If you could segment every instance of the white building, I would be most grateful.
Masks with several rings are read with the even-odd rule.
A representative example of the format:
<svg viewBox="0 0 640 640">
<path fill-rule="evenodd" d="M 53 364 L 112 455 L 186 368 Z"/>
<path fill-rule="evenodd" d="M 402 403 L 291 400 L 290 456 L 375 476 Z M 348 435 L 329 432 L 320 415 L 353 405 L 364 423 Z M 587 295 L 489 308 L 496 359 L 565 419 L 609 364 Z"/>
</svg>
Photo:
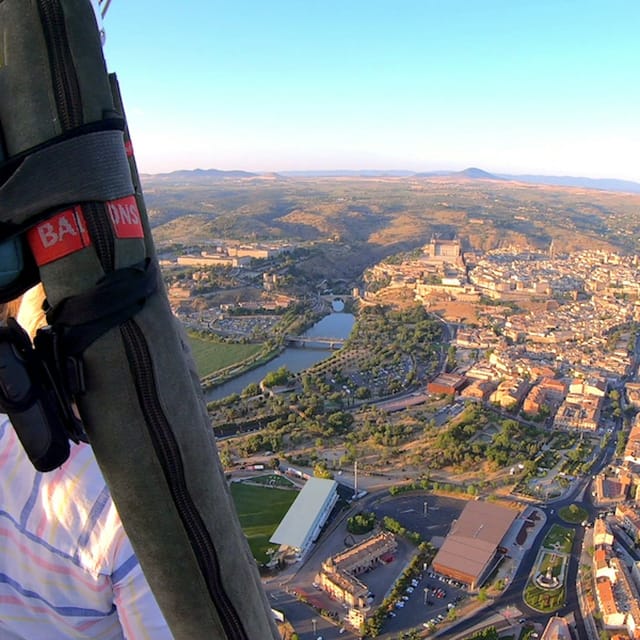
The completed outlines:
<svg viewBox="0 0 640 640">
<path fill-rule="evenodd" d="M 311 546 L 318 536 L 338 499 L 337 488 L 337 482 L 333 480 L 310 478 L 291 506 L 271 538 L 270 542 L 294 549 L 297 555 L 301 558 L 310 550 Z"/>
</svg>

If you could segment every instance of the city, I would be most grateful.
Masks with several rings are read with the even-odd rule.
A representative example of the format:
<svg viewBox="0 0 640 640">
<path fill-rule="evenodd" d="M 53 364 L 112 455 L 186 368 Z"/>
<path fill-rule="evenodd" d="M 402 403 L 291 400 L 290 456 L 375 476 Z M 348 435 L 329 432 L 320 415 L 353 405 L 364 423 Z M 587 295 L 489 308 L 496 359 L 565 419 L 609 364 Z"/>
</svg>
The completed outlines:
<svg viewBox="0 0 640 640">
<path fill-rule="evenodd" d="M 365 273 L 360 287 L 334 292 L 321 283 L 302 299 L 321 313 L 334 298 L 346 303 L 357 319 L 350 338 L 321 355 L 328 357 L 300 373 L 286 372 L 275 386 L 254 385 L 249 391 L 208 405 L 213 422 L 248 423 L 254 411 L 261 415 L 263 428 L 231 430 L 218 439 L 222 459 L 232 480 L 253 483 L 266 473 L 289 478 L 298 489 L 314 481 L 327 482 L 320 505 L 309 499 L 291 508 L 301 535 L 274 535 L 262 575 L 274 608 L 301 638 L 359 637 L 408 638 L 416 637 L 471 638 L 475 633 L 517 638 L 560 637 L 563 629 L 575 638 L 634 637 L 640 576 L 636 546 L 640 518 L 634 501 L 640 430 L 635 421 L 640 386 L 637 382 L 638 259 L 596 249 L 562 254 L 551 245 L 546 251 L 512 247 L 484 252 L 464 252 L 460 240 L 433 238 L 421 251 L 381 261 Z M 226 265 L 227 278 L 250 281 L 263 290 L 260 300 L 222 308 L 193 306 L 187 279 L 172 300 L 175 311 L 192 327 L 229 335 L 280 339 L 278 304 L 295 299 L 302 289 L 285 267 L 301 246 L 243 247 L 260 261 Z M 406 349 L 397 337 L 409 325 L 405 315 L 397 327 L 394 361 L 363 359 L 359 328 L 380 305 L 413 314 L 411 327 L 432 318 L 432 350 Z M 355 433 L 374 415 L 384 423 L 392 438 L 378 438 L 377 451 Z M 195 269 L 191 283 L 206 281 L 210 255 L 174 261 Z M 371 513 L 374 525 L 359 535 L 350 535 L 348 523 Z M 335 572 L 346 552 L 357 564 Z M 376 344 L 376 329 L 370 324 L 364 334 L 371 345 Z M 312 404 L 313 390 L 325 396 L 321 407 Z M 297 415 L 282 429 L 282 416 L 293 410 Z M 381 535 L 393 535 L 393 542 L 376 543 Z M 481 545 L 469 557 L 470 539 Z M 324 419 L 336 429 L 317 429 Z M 407 532 L 414 534 L 418 547 L 407 541 Z M 454 442 L 456 429 L 465 431 L 461 440 Z M 424 310 L 425 317 L 416 317 L 415 305 Z"/>
<path fill-rule="evenodd" d="M 0 637 L 5 638 L 117 638 L 265 640 L 529 640 L 640 640 L 640 289 L 637 82 L 639 4 L 625 0 L 606 4 L 425 1 L 226 3 L 113 3 L 109 0 L 0 0 L 0 207 L 3 233 L 0 255 L 0 458 L 6 479 L 0 486 Z"/>
</svg>

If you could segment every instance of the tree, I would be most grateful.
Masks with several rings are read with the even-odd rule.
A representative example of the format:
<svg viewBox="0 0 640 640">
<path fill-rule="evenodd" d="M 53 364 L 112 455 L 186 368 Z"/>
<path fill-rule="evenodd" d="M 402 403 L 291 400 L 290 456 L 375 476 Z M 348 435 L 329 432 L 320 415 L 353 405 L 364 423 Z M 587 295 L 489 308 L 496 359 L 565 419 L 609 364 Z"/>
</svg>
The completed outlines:
<svg viewBox="0 0 640 640">
<path fill-rule="evenodd" d="M 354 394 L 357 399 L 366 399 L 370 397 L 371 395 L 369 388 L 362 386 L 357 388 Z"/>
<path fill-rule="evenodd" d="M 375 513 L 366 513 L 360 512 L 347 519 L 347 530 L 351 533 L 358 535 L 372 530 L 375 524 L 376 518 Z"/>
<path fill-rule="evenodd" d="M 249 383 L 244 389 L 241 394 L 241 397 L 246 398 L 252 397 L 257 395 L 260 393 L 260 389 L 258 383 Z"/>
<path fill-rule="evenodd" d="M 456 355 L 457 351 L 455 345 L 450 345 L 447 352 L 446 365 L 446 371 L 452 371 L 456 366 Z"/>
<path fill-rule="evenodd" d="M 314 465 L 313 473 L 314 477 L 322 478 L 327 479 L 333 479 L 333 473 L 328 469 L 325 461 L 319 461 Z"/>
<path fill-rule="evenodd" d="M 339 433 L 347 430 L 353 423 L 354 419 L 351 413 L 339 411 L 331 414 L 327 419 L 327 423 Z"/>
<path fill-rule="evenodd" d="M 264 385 L 269 388 L 276 386 L 281 386 L 286 384 L 289 379 L 290 373 L 286 366 L 282 366 L 275 371 L 269 372 L 265 377 L 263 381 Z"/>
<path fill-rule="evenodd" d="M 227 448 L 219 449 L 219 455 L 220 461 L 224 469 L 225 468 L 230 468 L 233 464 L 232 456 Z"/>
</svg>

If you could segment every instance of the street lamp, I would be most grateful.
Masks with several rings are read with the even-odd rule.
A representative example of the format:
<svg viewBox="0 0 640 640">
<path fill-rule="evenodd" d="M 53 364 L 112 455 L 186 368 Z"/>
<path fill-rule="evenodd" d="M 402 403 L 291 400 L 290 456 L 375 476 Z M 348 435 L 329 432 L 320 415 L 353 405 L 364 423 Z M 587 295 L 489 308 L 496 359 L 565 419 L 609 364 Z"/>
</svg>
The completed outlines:
<svg viewBox="0 0 640 640">
<path fill-rule="evenodd" d="M 315 636 L 316 634 L 316 619 L 314 618 L 311 619 L 313 635 Z"/>
</svg>

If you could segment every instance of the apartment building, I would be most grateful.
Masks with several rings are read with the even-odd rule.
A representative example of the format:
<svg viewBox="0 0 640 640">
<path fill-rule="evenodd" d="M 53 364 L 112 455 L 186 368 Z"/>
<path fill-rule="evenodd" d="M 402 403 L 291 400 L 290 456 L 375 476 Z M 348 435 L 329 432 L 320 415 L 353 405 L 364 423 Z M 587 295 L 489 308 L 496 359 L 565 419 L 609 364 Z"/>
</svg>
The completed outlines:
<svg viewBox="0 0 640 640">
<path fill-rule="evenodd" d="M 367 606 L 368 587 L 359 580 L 357 576 L 372 569 L 382 562 L 384 558 L 393 554 L 397 548 L 397 543 L 394 535 L 389 532 L 382 532 L 368 538 L 354 546 L 329 558 L 323 562 L 321 570 L 316 577 L 316 583 L 332 597 L 352 608 L 363 608 Z"/>
</svg>

